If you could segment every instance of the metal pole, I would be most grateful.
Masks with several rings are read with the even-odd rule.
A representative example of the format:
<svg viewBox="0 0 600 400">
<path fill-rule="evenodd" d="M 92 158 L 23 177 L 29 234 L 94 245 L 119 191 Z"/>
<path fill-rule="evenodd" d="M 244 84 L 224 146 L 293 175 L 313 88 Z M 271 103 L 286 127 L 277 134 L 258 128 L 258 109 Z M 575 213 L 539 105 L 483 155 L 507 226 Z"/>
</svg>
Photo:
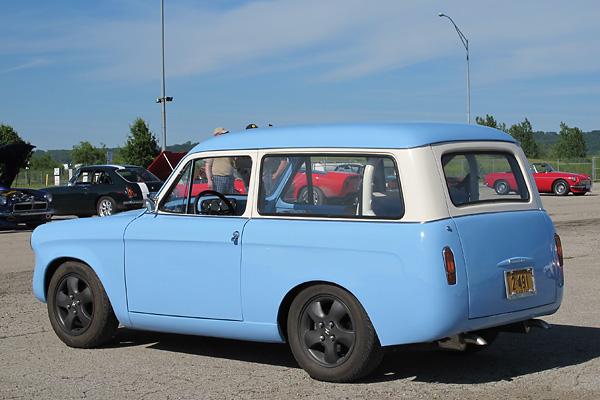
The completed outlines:
<svg viewBox="0 0 600 400">
<path fill-rule="evenodd" d="M 165 72 L 164 49 L 164 0 L 161 0 L 161 26 L 162 30 L 161 35 L 161 49 L 162 71 L 162 89 L 161 94 L 162 102 L 161 100 L 162 120 L 162 150 L 165 151 L 166 149 L 166 112 L 165 89 Z"/>
<path fill-rule="evenodd" d="M 467 109 L 468 123 L 470 123 L 470 82 L 469 59 L 469 55 L 468 40 L 459 29 L 452 19 L 448 16 L 440 12 L 438 15 L 440 17 L 445 17 L 449 19 L 455 28 L 466 50 L 467 72 Z"/>
</svg>

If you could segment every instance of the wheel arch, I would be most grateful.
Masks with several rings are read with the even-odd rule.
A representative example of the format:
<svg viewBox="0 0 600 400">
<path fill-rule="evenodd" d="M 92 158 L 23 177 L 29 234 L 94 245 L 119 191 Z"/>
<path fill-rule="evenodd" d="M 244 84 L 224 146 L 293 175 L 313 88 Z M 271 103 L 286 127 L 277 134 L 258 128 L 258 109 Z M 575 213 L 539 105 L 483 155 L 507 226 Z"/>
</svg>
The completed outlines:
<svg viewBox="0 0 600 400">
<path fill-rule="evenodd" d="M 77 258 L 69 257 L 62 257 L 54 260 L 49 264 L 45 272 L 43 287 L 44 293 L 46 300 L 48 296 L 48 290 L 50 282 L 59 267 L 63 264 L 70 261 L 77 262 L 81 263 L 87 266 L 93 270 L 89 264 L 82 260 Z"/>
<path fill-rule="evenodd" d="M 282 300 L 279 307 L 277 318 L 277 323 L 282 336 L 286 342 L 288 341 L 287 322 L 291 305 L 293 301 L 303 290 L 316 285 L 328 285 L 337 287 L 347 292 L 358 300 L 362 304 L 356 295 L 346 288 L 334 282 L 316 280 L 302 283 L 289 290 Z"/>
<path fill-rule="evenodd" d="M 48 302 L 48 292 L 51 280 L 60 266 L 67 262 L 75 262 L 83 264 L 91 270 L 96 276 L 104 289 L 117 318 L 123 325 L 129 324 L 129 318 L 127 314 L 126 300 L 126 296 L 124 292 L 124 287 L 121 291 L 118 284 L 114 284 L 110 283 L 112 274 L 106 270 L 94 268 L 93 263 L 87 262 L 82 258 L 74 256 L 66 256 L 62 257 L 58 257 L 49 262 L 46 267 L 42 279 L 42 285 L 40 289 L 43 291 L 43 300 L 37 292 L 36 297 L 45 302 Z M 34 294 L 36 291 L 35 277 L 34 279 Z"/>
</svg>

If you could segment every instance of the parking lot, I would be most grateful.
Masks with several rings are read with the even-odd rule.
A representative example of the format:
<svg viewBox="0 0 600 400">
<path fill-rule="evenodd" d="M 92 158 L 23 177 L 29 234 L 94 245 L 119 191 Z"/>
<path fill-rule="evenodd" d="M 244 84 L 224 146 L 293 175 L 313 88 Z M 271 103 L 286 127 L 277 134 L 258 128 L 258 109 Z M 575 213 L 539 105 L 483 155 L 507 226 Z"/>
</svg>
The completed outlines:
<svg viewBox="0 0 600 400">
<path fill-rule="evenodd" d="M 149 399 L 195 398 L 214 399 L 298 398 L 323 399 L 397 399 L 595 399 L 600 398 L 600 280 L 599 267 L 600 235 L 600 196 L 592 193 L 584 196 L 542 196 L 543 203 L 554 221 L 564 247 L 566 284 L 563 305 L 555 315 L 543 318 L 554 327 L 546 331 L 535 329 L 530 335 L 502 333 L 489 349 L 472 355 L 441 353 L 429 344 L 402 346 L 389 349 L 380 368 L 366 380 L 351 384 L 333 384 L 314 381 L 297 365 L 287 345 L 254 343 L 209 338 L 141 332 L 120 328 L 115 338 L 108 346 L 89 350 L 67 348 L 54 333 L 47 318 L 46 306 L 34 297 L 31 287 L 34 258 L 29 243 L 31 229 L 0 229 L 0 399 L 36 398 L 93 399 L 118 398 Z"/>
</svg>

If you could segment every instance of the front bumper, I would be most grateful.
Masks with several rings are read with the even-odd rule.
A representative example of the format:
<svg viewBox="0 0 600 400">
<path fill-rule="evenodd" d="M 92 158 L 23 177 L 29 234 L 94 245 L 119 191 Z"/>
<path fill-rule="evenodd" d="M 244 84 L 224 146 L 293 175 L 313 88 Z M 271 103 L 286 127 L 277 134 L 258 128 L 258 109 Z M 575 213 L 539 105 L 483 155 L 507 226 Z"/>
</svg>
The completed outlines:
<svg viewBox="0 0 600 400">
<path fill-rule="evenodd" d="M 54 211 L 50 209 L 48 210 L 33 211 L 21 212 L 0 212 L 0 224 L 13 224 L 33 222 L 46 222 L 50 221 L 54 213 Z"/>
</svg>

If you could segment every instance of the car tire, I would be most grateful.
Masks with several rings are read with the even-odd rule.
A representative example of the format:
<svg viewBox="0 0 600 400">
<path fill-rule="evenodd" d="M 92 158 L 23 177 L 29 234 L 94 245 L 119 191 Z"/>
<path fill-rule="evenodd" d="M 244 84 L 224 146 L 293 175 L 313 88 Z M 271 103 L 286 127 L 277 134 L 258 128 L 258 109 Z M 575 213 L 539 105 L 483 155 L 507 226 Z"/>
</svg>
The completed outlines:
<svg viewBox="0 0 600 400">
<path fill-rule="evenodd" d="M 304 290 L 294 299 L 289 310 L 287 326 L 290 348 L 300 366 L 314 379 L 332 382 L 347 382 L 356 380 L 369 374 L 379 365 L 384 354 L 373 326 L 366 312 L 357 299 L 342 288 L 330 285 L 314 285 Z"/>
<path fill-rule="evenodd" d="M 500 195 L 507 195 L 510 191 L 510 187 L 507 181 L 505 180 L 499 180 L 494 183 L 494 188 L 497 194 Z"/>
<path fill-rule="evenodd" d="M 313 187 L 313 195 L 314 205 L 321 205 L 326 204 L 326 198 L 323 192 L 320 188 Z M 308 188 L 305 186 L 300 189 L 298 193 L 298 201 L 303 204 L 308 204 Z"/>
<path fill-rule="evenodd" d="M 92 348 L 103 344 L 110 340 L 115 332 L 119 323 L 115 315 L 107 295 L 100 281 L 94 272 L 86 265 L 79 262 L 70 261 L 61 265 L 52 277 L 48 286 L 47 305 L 50 322 L 57 336 L 68 346 L 79 348 Z"/>
<path fill-rule="evenodd" d="M 102 196 L 99 200 L 97 204 L 97 215 L 101 217 L 111 215 L 117 212 L 116 207 L 116 203 L 111 197 L 107 196 Z"/>
<path fill-rule="evenodd" d="M 562 196 L 564 196 L 568 194 L 570 190 L 569 185 L 565 180 L 560 179 L 556 181 L 555 181 L 552 188 L 555 195 Z"/>
</svg>

